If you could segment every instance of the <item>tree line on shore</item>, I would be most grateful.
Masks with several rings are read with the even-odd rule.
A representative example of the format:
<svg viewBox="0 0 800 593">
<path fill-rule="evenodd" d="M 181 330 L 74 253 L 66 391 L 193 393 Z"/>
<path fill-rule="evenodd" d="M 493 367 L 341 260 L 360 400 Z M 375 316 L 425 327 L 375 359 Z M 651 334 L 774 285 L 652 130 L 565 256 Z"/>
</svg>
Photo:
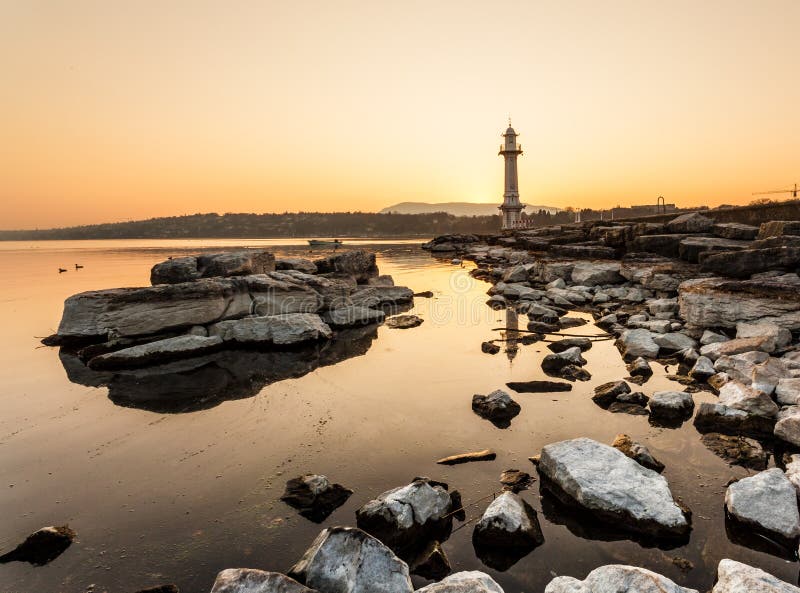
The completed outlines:
<svg viewBox="0 0 800 593">
<path fill-rule="evenodd" d="M 445 213 L 406 214 L 354 212 L 321 213 L 314 212 L 272 214 L 236 213 L 209 213 L 50 229 L 0 231 L 0 240 L 52 240 L 164 238 L 267 238 L 300 237 L 395 236 L 421 237 L 451 233 L 469 233 L 484 234 L 497 232 L 501 224 L 499 214 L 495 216 L 456 216 Z M 530 215 L 523 215 L 535 226 L 569 223 L 573 220 L 574 214 L 567 212 L 550 213 L 544 209 Z"/>
</svg>

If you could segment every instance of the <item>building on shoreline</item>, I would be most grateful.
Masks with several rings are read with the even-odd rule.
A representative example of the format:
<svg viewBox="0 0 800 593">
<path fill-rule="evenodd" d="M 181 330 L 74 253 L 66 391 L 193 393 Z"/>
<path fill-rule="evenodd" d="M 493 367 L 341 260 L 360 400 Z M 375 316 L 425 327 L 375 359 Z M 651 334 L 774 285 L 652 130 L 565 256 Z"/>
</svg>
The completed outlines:
<svg viewBox="0 0 800 593">
<path fill-rule="evenodd" d="M 502 226 L 503 230 L 523 227 L 522 210 L 526 207 L 520 201 L 518 187 L 517 156 L 522 155 L 522 147 L 516 143 L 517 132 L 511 127 L 509 119 L 509 126 L 503 135 L 504 142 L 501 146 L 498 154 L 504 156 L 505 172 L 505 182 L 503 198 L 503 203 L 499 208 L 502 213 Z"/>
</svg>

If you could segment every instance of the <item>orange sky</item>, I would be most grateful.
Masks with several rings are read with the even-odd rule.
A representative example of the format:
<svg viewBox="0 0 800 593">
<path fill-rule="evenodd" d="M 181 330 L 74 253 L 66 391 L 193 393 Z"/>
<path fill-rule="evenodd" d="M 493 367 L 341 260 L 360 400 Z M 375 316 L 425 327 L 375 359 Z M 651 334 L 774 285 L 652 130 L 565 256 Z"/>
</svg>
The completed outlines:
<svg viewBox="0 0 800 593">
<path fill-rule="evenodd" d="M 521 197 L 525 202 L 558 206 L 599 207 L 653 202 L 659 194 L 680 205 L 748 203 L 753 191 L 779 189 L 800 181 L 800 4 L 797 0 L 615 0 L 488 2 L 452 1 L 356 2 L 152 0 L 9 0 L 0 4 L 0 228 L 46 227 L 212 211 L 376 210 L 399 201 L 501 201 L 503 167 L 497 150 L 509 111 L 525 151 L 519 166 Z"/>
</svg>

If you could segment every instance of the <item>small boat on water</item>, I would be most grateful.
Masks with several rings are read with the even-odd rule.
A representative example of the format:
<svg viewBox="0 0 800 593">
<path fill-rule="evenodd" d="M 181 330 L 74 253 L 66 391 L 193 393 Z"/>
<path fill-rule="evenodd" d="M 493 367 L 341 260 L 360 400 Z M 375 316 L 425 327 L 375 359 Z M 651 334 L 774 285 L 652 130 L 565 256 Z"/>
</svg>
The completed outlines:
<svg viewBox="0 0 800 593">
<path fill-rule="evenodd" d="M 311 247 L 337 247 L 343 245 L 343 242 L 337 239 L 331 240 L 319 240 L 313 239 L 307 241 Z"/>
</svg>

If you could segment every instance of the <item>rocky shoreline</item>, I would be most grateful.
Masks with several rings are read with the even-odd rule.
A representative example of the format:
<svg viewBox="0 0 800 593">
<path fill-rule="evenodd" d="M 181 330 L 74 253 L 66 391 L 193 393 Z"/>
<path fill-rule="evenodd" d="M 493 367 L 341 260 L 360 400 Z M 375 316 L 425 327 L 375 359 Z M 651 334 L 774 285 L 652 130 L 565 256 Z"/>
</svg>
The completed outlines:
<svg viewBox="0 0 800 593">
<path fill-rule="evenodd" d="M 592 400 L 604 411 L 647 415 L 651 424 L 669 429 L 692 420 L 705 445 L 731 463 L 756 469 L 756 474 L 730 484 L 720 500 L 732 525 L 770 538 L 796 559 L 800 534 L 800 438 L 800 277 L 795 273 L 800 265 L 800 223 L 774 222 L 757 227 L 716 223 L 692 213 L 663 225 L 586 223 L 482 237 L 467 235 L 438 237 L 424 246 L 437 255 L 477 263 L 472 275 L 490 283 L 488 306 L 511 309 L 529 319 L 526 340 L 535 341 L 579 324 L 569 311 L 592 314 L 598 338 L 565 337 L 550 344 L 542 363 L 543 373 L 558 380 L 508 384 L 516 392 L 555 393 L 590 378 L 582 355 L 596 339 L 613 339 L 630 375 L 596 387 Z M 413 303 L 413 292 L 379 275 L 373 254 L 346 252 L 322 260 L 276 259 L 264 251 L 167 260 L 153 269 L 151 287 L 88 292 L 68 298 L 58 333 L 44 340 L 77 358 L 78 373 L 124 375 L 254 346 L 283 354 L 311 344 L 334 343 L 349 331 L 372 326 Z M 219 572 L 211 593 L 317 592 L 322 593 L 413 592 L 412 573 L 434 582 L 415 591 L 430 593 L 503 592 L 491 575 L 480 571 L 453 572 L 442 545 L 454 530 L 470 525 L 465 509 L 486 502 L 471 531 L 476 556 L 489 568 L 503 571 L 545 542 L 537 513 L 520 494 L 534 478 L 519 470 L 506 470 L 491 498 L 466 504 L 448 484 L 420 476 L 364 502 L 355 513 L 354 525 L 323 528 L 296 564 L 283 573 L 233 567 Z M 611 445 L 583 437 L 548 444 L 533 458 L 542 490 L 589 519 L 623 532 L 625 538 L 668 547 L 687 542 L 692 530 L 692 514 L 661 473 L 664 467 L 643 444 L 619 434 Z M 616 564 L 597 567 L 583 579 L 554 575 L 544 593 L 698 593 L 644 568 Z M 290 479 L 282 499 L 310 521 L 321 522 L 355 493 L 322 475 L 308 474 Z M 747 564 L 724 558 L 707 582 L 711 593 L 800 592 L 799 588 Z M 501 389 L 472 397 L 473 411 L 501 429 L 509 426 L 521 406 Z M 635 389 L 653 376 L 652 364 L 674 365 L 676 389 L 647 396 Z M 487 450 L 438 460 L 446 464 L 494 459 L 495 452 Z M 66 527 L 43 529 L 32 537 L 58 533 L 61 554 L 75 535 Z M 692 394 L 702 390 L 717 394 L 718 402 L 696 406 Z M 418 321 L 398 318 L 393 327 L 416 327 Z M 766 469 L 769 451 L 773 449 L 778 466 Z M 31 561 L 15 550 L 9 559 Z"/>
</svg>

